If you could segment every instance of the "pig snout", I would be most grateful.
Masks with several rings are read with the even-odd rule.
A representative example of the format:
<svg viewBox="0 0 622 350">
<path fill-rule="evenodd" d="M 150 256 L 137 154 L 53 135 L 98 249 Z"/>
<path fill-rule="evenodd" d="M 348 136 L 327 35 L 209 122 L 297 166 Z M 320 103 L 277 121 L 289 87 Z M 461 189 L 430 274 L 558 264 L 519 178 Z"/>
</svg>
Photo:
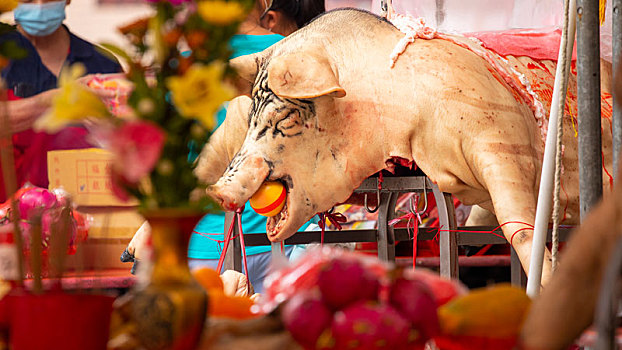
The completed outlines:
<svg viewBox="0 0 622 350">
<path fill-rule="evenodd" d="M 227 211 L 233 211 L 238 208 L 243 206 L 262 184 L 270 172 L 268 165 L 262 156 L 236 156 L 232 161 L 231 165 L 220 179 L 214 185 L 208 186 L 206 192 L 209 195 L 220 204 L 223 209 Z"/>
<path fill-rule="evenodd" d="M 228 196 L 226 192 L 225 192 L 216 185 L 212 185 L 207 188 L 207 194 L 213 198 L 225 211 L 233 211 L 243 205 L 243 203 L 238 203 L 234 197 Z"/>
</svg>

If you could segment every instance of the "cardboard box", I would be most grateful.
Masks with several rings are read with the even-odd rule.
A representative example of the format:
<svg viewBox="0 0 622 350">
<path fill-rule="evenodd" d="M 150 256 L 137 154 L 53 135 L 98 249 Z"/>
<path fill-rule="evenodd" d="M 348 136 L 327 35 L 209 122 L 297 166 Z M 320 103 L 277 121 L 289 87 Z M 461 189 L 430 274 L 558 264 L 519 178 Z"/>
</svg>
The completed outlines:
<svg viewBox="0 0 622 350">
<path fill-rule="evenodd" d="M 113 269 L 124 269 L 128 271 L 132 268 L 132 263 L 122 263 L 119 258 L 135 233 L 145 220 L 137 211 L 135 207 L 86 207 L 82 206 L 77 208 L 78 211 L 91 216 L 92 220 L 88 233 L 88 237 L 86 241 L 79 244 L 76 254 L 68 257 L 67 266 L 68 270 L 76 270 L 83 269 L 90 270 Z"/>
<path fill-rule="evenodd" d="M 120 261 L 120 257 L 131 239 L 95 239 L 95 238 L 79 244 L 76 254 L 67 256 L 66 267 L 66 271 L 97 270 L 121 269 L 127 271 L 128 275 L 133 263 L 124 263 Z"/>
<path fill-rule="evenodd" d="M 49 185 L 50 189 L 61 187 L 72 194 L 74 202 L 79 205 L 88 206 L 135 206 L 139 203 L 135 200 L 123 202 L 114 195 L 111 188 L 110 172 L 112 157 L 111 153 L 105 150 L 94 148 L 89 149 L 50 151 L 47 156 Z"/>
<path fill-rule="evenodd" d="M 145 220 L 137 211 L 135 207 L 86 207 L 80 206 L 76 209 L 81 213 L 91 215 L 92 221 L 88 233 L 88 239 L 131 239 L 135 233 Z"/>
</svg>

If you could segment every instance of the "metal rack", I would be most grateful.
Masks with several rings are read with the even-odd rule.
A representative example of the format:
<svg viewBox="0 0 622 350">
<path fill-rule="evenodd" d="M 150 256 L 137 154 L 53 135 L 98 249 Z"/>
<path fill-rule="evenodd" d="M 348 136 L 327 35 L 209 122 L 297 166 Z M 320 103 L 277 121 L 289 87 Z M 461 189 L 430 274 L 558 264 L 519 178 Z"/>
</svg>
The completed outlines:
<svg viewBox="0 0 622 350">
<path fill-rule="evenodd" d="M 441 192 L 437 185 L 433 183 L 425 176 L 398 176 L 384 178 L 380 187 L 378 178 L 373 177 L 366 180 L 354 191 L 360 193 L 376 193 L 379 199 L 378 208 L 378 220 L 377 229 L 331 231 L 325 231 L 324 243 L 345 243 L 376 242 L 378 246 L 378 258 L 384 261 L 395 261 L 395 244 L 399 241 L 412 241 L 412 237 L 406 228 L 397 229 L 387 224 L 394 218 L 397 198 L 400 193 L 423 192 L 431 190 L 436 200 L 440 224 L 444 229 L 439 236 L 440 256 L 440 276 L 456 279 L 459 277 L 458 250 L 459 246 L 493 244 L 507 244 L 506 240 L 489 233 L 494 227 L 481 226 L 464 228 L 470 231 L 481 231 L 481 233 L 460 233 L 456 223 L 453 202 L 451 194 Z M 241 258 L 241 247 L 239 238 L 235 238 L 230 244 L 225 257 L 224 268 L 241 271 L 242 267 Z M 272 254 L 282 254 L 280 243 L 271 243 L 265 233 L 244 233 L 245 246 L 263 246 L 272 245 Z M 306 244 L 320 242 L 321 234 L 318 230 L 299 232 L 285 240 L 285 244 Z M 511 259 L 511 279 L 513 284 L 524 286 L 526 282 L 526 278 L 517 255 L 512 248 Z M 438 228 L 419 228 L 418 240 L 433 240 L 438 232 Z M 565 241 L 570 231 L 569 227 L 561 227 L 560 232 L 561 240 Z M 225 228 L 229 227 L 234 217 L 234 213 L 227 213 L 225 219 Z M 234 236 L 238 235 L 237 227 L 234 227 Z M 501 230 L 497 231 L 502 235 Z"/>
</svg>

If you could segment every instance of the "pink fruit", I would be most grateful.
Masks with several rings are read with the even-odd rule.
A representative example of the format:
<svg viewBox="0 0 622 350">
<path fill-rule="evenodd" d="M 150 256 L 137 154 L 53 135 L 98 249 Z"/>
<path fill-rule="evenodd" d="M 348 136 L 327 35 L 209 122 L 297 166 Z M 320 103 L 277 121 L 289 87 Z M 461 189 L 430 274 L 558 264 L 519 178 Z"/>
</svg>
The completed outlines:
<svg viewBox="0 0 622 350">
<path fill-rule="evenodd" d="M 56 197 L 58 205 L 58 206 L 63 207 L 69 206 L 71 203 L 71 194 L 62 188 L 56 188 L 52 190 L 52 192 Z"/>
<path fill-rule="evenodd" d="M 20 217 L 24 220 L 28 220 L 37 208 L 38 209 L 43 210 L 55 207 L 57 204 L 56 196 L 51 192 L 43 188 L 34 188 L 27 191 L 19 198 L 19 205 Z"/>
<path fill-rule="evenodd" d="M 54 232 L 54 230 L 59 230 L 63 227 L 60 219 L 61 215 L 61 210 L 57 209 L 46 210 L 43 214 L 41 220 L 42 230 L 42 234 L 44 239 L 48 239 Z M 75 240 L 76 232 L 76 226 L 73 218 L 68 224 L 66 229 L 69 236 L 69 242 L 73 242 Z"/>
<path fill-rule="evenodd" d="M 378 279 L 365 269 L 362 264 L 355 260 L 351 259 L 335 259 L 323 267 L 319 274 L 317 283 L 326 304 L 336 310 L 343 308 L 359 300 L 378 300 L 379 283 Z"/>
<path fill-rule="evenodd" d="M 416 279 L 421 281 L 428 287 L 436 301 L 437 306 L 441 306 L 458 296 L 466 294 L 469 290 L 458 281 L 450 280 L 445 278 L 441 278 L 438 274 L 422 269 L 418 269 L 414 271 L 410 271 L 406 277 L 409 279 Z"/>
<path fill-rule="evenodd" d="M 298 343 L 306 348 L 315 348 L 317 340 L 322 333 L 329 328 L 332 321 L 333 315 L 326 305 L 321 300 L 319 295 L 308 293 L 301 293 L 296 295 L 285 304 L 282 315 L 283 323 L 292 336 Z"/>
<path fill-rule="evenodd" d="M 350 349 L 365 350 L 388 349 L 394 350 L 403 346 L 408 342 L 410 329 L 408 321 L 401 316 L 394 308 L 388 305 L 383 305 L 376 302 L 358 302 L 342 310 L 335 313 L 331 329 L 335 349 L 346 350 Z"/>
<path fill-rule="evenodd" d="M 24 221 L 20 221 L 19 224 L 19 228 L 21 232 L 22 238 L 22 242 L 24 245 L 24 249 L 29 249 L 31 232 L 31 228 L 29 223 Z"/>
<path fill-rule="evenodd" d="M 421 280 L 413 280 L 400 277 L 393 282 L 390 288 L 389 297 L 390 304 L 404 317 L 411 323 L 412 327 L 420 332 L 424 341 L 438 334 L 439 332 L 439 327 L 436 302 L 428 287 Z"/>
</svg>

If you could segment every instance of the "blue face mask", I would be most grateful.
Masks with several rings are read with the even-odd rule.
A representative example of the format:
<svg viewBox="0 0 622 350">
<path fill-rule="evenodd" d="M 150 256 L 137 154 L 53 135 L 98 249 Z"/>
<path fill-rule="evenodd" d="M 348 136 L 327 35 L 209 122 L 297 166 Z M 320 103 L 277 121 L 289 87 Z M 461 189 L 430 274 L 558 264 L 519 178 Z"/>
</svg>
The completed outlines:
<svg viewBox="0 0 622 350">
<path fill-rule="evenodd" d="M 23 28 L 25 32 L 33 36 L 45 36 L 51 34 L 59 28 L 65 18 L 65 9 L 66 1 L 64 0 L 40 4 L 30 3 L 19 3 L 18 7 L 14 10 L 14 17 L 16 22 Z"/>
</svg>

